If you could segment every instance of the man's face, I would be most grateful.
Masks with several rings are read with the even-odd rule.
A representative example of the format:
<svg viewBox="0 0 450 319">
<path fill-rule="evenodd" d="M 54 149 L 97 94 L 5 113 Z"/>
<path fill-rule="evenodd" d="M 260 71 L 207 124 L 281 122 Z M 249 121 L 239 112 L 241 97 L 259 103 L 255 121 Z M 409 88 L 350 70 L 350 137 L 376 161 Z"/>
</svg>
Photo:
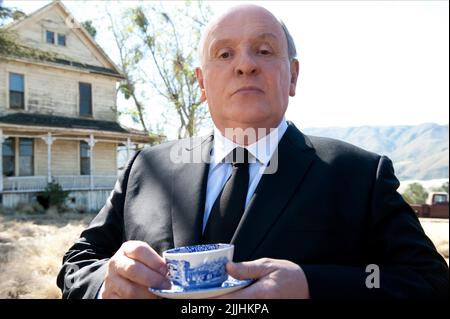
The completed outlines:
<svg viewBox="0 0 450 319">
<path fill-rule="evenodd" d="M 287 108 L 289 96 L 294 96 L 298 71 L 298 63 L 295 59 L 291 64 L 288 58 L 288 54 L 286 37 L 279 23 L 270 13 L 260 8 L 250 7 L 237 10 L 224 16 L 211 26 L 204 42 L 203 53 L 202 69 L 197 69 L 197 76 L 202 90 L 202 97 L 207 100 L 212 118 L 215 124 L 222 132 L 226 128 L 232 128 L 239 127 L 243 128 L 276 127 L 281 120 Z"/>
</svg>

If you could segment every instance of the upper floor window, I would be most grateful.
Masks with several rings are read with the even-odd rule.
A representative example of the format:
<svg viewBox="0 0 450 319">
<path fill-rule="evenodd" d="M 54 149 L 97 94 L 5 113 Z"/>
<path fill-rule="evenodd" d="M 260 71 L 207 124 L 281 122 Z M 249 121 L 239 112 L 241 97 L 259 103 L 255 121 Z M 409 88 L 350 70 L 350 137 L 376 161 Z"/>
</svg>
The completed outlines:
<svg viewBox="0 0 450 319">
<path fill-rule="evenodd" d="M 65 46 L 66 46 L 66 36 L 63 34 L 58 34 L 58 38 L 57 36 L 58 42 L 57 40 L 58 44 L 58 45 Z"/>
<path fill-rule="evenodd" d="M 51 31 L 48 31 L 47 29 L 46 34 L 46 42 L 49 44 L 55 44 L 55 33 Z"/>
<path fill-rule="evenodd" d="M 85 141 L 80 141 L 80 175 L 89 175 L 90 173 L 90 148 L 88 144 L 89 143 L 83 142 Z"/>
<path fill-rule="evenodd" d="M 24 109 L 25 107 L 24 90 L 24 74 L 10 73 L 9 76 L 9 107 L 15 109 Z"/>
<path fill-rule="evenodd" d="M 56 44 L 62 46 L 66 46 L 66 36 L 65 34 L 57 33 L 53 31 L 46 30 L 46 43 L 51 44 Z"/>
<path fill-rule="evenodd" d="M 92 116 L 92 92 L 91 85 L 90 83 L 86 83 L 80 82 L 79 85 L 79 111 L 81 116 Z"/>
</svg>

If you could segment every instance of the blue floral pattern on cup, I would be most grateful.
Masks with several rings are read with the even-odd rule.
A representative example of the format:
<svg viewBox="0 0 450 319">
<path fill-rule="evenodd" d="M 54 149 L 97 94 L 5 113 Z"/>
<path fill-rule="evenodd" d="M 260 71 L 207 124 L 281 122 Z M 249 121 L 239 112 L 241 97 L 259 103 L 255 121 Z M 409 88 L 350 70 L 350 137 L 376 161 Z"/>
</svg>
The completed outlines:
<svg viewBox="0 0 450 319">
<path fill-rule="evenodd" d="M 182 260 L 177 261 L 173 260 L 168 261 L 169 278 L 176 284 L 186 289 L 191 289 L 215 287 L 220 286 L 228 277 L 225 266 L 228 260 L 224 257 L 204 263 L 196 267 L 192 267 L 188 261 Z"/>
<path fill-rule="evenodd" d="M 174 248 L 168 250 L 165 252 L 169 254 L 180 253 L 189 253 L 202 252 L 215 250 L 223 248 L 227 248 L 231 245 L 227 244 L 203 244 L 205 245 L 200 245 L 186 246 Z"/>
</svg>

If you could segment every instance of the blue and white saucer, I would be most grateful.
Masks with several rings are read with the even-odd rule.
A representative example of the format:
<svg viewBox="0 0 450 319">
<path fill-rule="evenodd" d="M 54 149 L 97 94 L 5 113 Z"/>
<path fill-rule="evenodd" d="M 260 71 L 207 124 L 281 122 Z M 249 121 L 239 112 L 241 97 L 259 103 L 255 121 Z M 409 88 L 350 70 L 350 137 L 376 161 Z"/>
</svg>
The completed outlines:
<svg viewBox="0 0 450 319">
<path fill-rule="evenodd" d="M 253 280 L 238 280 L 230 276 L 229 276 L 227 280 L 219 287 L 207 288 L 185 289 L 180 286 L 174 285 L 169 289 L 161 289 L 149 288 L 149 291 L 156 295 L 164 298 L 173 299 L 199 299 L 210 298 L 220 296 L 243 288 L 247 286 L 253 282 Z"/>
</svg>

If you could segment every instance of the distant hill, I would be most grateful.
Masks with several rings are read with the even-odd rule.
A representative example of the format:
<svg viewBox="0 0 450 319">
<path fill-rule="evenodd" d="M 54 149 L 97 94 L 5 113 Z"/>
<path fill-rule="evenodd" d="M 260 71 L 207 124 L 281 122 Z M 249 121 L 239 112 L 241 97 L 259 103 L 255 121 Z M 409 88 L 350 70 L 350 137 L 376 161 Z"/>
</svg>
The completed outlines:
<svg viewBox="0 0 450 319">
<path fill-rule="evenodd" d="M 338 127 L 316 128 L 306 128 L 301 130 L 307 134 L 312 135 L 329 137 L 345 141 L 371 151 L 381 154 L 389 156 L 393 161 L 397 177 L 401 180 L 425 180 L 447 178 L 449 177 L 449 125 L 442 125 L 427 123 L 415 126 L 382 126 L 378 127 L 370 126 L 352 127 L 342 128 Z"/>
</svg>

